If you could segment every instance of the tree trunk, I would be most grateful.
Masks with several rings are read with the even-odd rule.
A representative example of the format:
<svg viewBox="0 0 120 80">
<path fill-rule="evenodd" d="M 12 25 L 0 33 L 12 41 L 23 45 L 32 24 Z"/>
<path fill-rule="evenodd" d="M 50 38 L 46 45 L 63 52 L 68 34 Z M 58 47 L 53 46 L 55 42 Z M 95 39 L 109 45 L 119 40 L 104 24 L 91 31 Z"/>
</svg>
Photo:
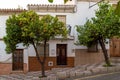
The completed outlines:
<svg viewBox="0 0 120 80">
<path fill-rule="evenodd" d="M 47 41 L 45 39 L 44 44 L 44 54 L 43 61 L 41 65 L 42 71 L 42 76 L 45 77 L 46 76 L 45 73 L 45 68 L 46 56 L 46 43 Z"/>
<path fill-rule="evenodd" d="M 42 76 L 40 77 L 46 77 L 45 72 L 45 67 L 46 55 L 46 41 L 43 43 L 45 43 L 44 46 L 44 55 L 43 60 L 40 59 L 40 55 L 39 55 L 36 47 L 33 41 L 33 43 L 32 43 L 35 50 L 37 59 L 40 64 L 41 64 Z"/>
<path fill-rule="evenodd" d="M 45 62 L 42 62 L 41 66 L 42 72 L 42 77 L 46 77 L 45 72 Z"/>
<path fill-rule="evenodd" d="M 99 40 L 100 45 L 102 49 L 104 55 L 105 61 L 108 67 L 109 66 L 111 65 L 109 59 L 107 52 L 107 49 L 106 48 L 102 37 L 100 37 Z"/>
</svg>

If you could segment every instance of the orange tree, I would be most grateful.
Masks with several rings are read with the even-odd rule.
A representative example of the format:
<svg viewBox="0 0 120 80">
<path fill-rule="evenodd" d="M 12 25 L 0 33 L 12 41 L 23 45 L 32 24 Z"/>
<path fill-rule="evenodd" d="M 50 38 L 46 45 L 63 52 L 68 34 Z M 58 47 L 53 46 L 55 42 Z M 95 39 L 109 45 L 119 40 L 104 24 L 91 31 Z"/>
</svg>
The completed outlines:
<svg viewBox="0 0 120 80">
<path fill-rule="evenodd" d="M 105 45 L 106 39 L 110 39 L 115 36 L 118 36 L 119 38 L 120 34 L 120 18 L 119 16 L 115 14 L 115 10 L 108 2 L 104 2 L 104 1 L 98 4 L 99 8 L 100 9 L 96 10 L 95 15 L 96 13 L 96 16 L 88 20 L 87 21 L 83 26 L 79 26 L 78 24 L 77 28 L 78 36 L 78 41 L 77 43 L 81 45 L 84 45 L 89 47 L 94 44 L 97 44 L 98 41 L 103 51 L 104 56 L 106 64 L 108 65 L 106 66 L 110 66 L 111 65 L 109 59 Z"/>
<path fill-rule="evenodd" d="M 41 65 L 42 73 L 42 77 L 45 77 L 45 68 L 44 64 L 45 66 L 46 56 L 46 42 L 48 42 L 48 41 L 56 36 L 62 36 L 66 37 L 67 31 L 67 30 L 63 22 L 60 22 L 57 17 L 53 17 L 49 15 L 44 16 L 41 20 L 40 20 L 38 15 L 33 11 L 27 11 L 17 15 L 13 15 L 8 18 L 6 22 L 6 36 L 4 37 L 4 41 L 6 44 L 6 51 L 9 53 L 14 53 L 15 49 L 16 49 L 16 45 L 19 43 L 23 43 L 25 47 L 26 46 L 29 46 L 30 44 L 33 45 L 34 49 L 36 53 L 36 56 L 38 61 Z M 35 45 L 42 42 L 44 45 L 44 55 L 43 59 L 41 59 L 37 49 L 37 46 Z"/>
<path fill-rule="evenodd" d="M 53 0 L 47 0 L 51 3 L 53 3 Z M 64 4 L 65 3 L 69 0 L 64 0 Z"/>
<path fill-rule="evenodd" d="M 119 16 L 120 16 L 120 1 L 118 1 L 115 11 L 115 14 Z"/>
</svg>

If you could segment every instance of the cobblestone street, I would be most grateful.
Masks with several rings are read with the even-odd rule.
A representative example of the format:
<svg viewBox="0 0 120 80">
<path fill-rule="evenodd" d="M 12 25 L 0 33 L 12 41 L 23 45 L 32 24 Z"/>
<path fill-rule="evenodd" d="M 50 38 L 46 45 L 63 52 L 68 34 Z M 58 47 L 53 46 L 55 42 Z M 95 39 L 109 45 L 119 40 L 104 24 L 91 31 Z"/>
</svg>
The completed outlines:
<svg viewBox="0 0 120 80">
<path fill-rule="evenodd" d="M 26 74 L 19 74 L 21 73 L 17 74 L 13 74 L 7 75 L 2 75 L 0 76 L 0 80 L 40 80 L 39 76 L 41 75 L 41 72 L 39 71 L 35 72 L 29 72 Z M 52 76 L 56 78 L 54 74 L 49 71 L 46 71 L 46 75 L 48 75 L 47 79 L 48 78 L 51 76 L 52 78 Z"/>
<path fill-rule="evenodd" d="M 100 64 L 95 64 L 89 65 L 91 64 L 81 65 L 77 66 L 73 68 L 53 68 L 52 70 L 48 71 L 46 71 L 46 73 L 47 77 L 43 78 L 39 78 L 40 75 L 41 77 L 41 72 L 39 71 L 33 72 L 29 72 L 25 74 L 20 73 L 16 74 L 2 75 L 0 75 L 0 80 L 66 80 L 64 79 L 69 80 L 73 80 L 80 77 L 94 75 L 94 74 L 98 74 L 101 73 L 99 74 L 106 73 L 120 71 L 120 66 L 118 63 L 116 66 L 110 67 L 103 67 L 103 63 L 98 63 Z"/>
</svg>

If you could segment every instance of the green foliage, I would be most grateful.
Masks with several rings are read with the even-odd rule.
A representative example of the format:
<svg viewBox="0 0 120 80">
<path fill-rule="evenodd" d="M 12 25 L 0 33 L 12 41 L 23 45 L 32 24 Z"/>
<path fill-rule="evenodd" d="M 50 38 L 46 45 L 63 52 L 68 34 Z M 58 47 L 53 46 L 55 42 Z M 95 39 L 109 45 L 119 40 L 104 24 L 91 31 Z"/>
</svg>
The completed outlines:
<svg viewBox="0 0 120 80">
<path fill-rule="evenodd" d="M 62 36 L 66 37 L 67 31 L 65 26 L 64 23 L 60 22 L 57 17 L 53 17 L 49 15 L 44 16 L 41 20 L 40 20 L 38 15 L 33 11 L 28 11 L 17 15 L 13 15 L 8 18 L 10 19 L 7 19 L 6 24 L 6 34 L 8 34 L 4 37 L 4 41 L 6 44 L 6 51 L 9 53 L 13 52 L 16 48 L 16 44 L 21 43 L 22 43 L 26 46 L 29 46 L 29 44 L 34 44 L 32 43 L 37 44 L 38 42 L 47 41 L 48 41 L 58 35 L 62 35 Z"/>
<path fill-rule="evenodd" d="M 6 51 L 9 53 L 13 52 L 16 48 L 16 44 L 20 43 L 24 43 L 24 45 L 28 45 L 34 40 L 40 40 L 37 38 L 38 36 L 37 30 L 39 26 L 39 17 L 36 13 L 32 11 L 27 11 L 29 12 L 24 12 L 18 15 L 13 15 L 8 18 L 10 19 L 7 19 L 6 24 L 6 34 L 8 34 L 4 37 L 4 41 L 6 44 Z"/>
<path fill-rule="evenodd" d="M 120 16 L 120 0 L 117 4 L 117 6 L 115 10 L 116 15 Z"/>
<path fill-rule="evenodd" d="M 28 11 L 24 12 L 18 15 L 13 15 L 8 18 L 6 22 L 6 34 L 8 34 L 4 37 L 4 41 L 6 44 L 6 52 L 9 53 L 13 53 L 15 51 L 16 47 L 17 44 L 19 43 L 23 43 L 25 47 L 26 46 L 29 46 L 29 44 L 32 44 L 36 53 L 37 60 L 38 60 L 41 65 L 42 71 L 42 77 L 45 77 L 45 73 L 44 66 L 46 58 L 46 42 L 50 40 L 51 39 L 52 39 L 56 36 L 61 36 L 66 37 L 67 35 L 67 30 L 64 23 L 60 21 L 59 21 L 57 17 L 53 17 L 49 15 L 44 16 L 41 20 L 40 20 L 38 15 L 33 11 Z M 40 43 L 38 42 L 43 42 L 44 46 L 44 56 L 42 61 L 40 58 L 40 54 L 39 56 L 36 44 Z"/>
<path fill-rule="evenodd" d="M 64 4 L 65 3 L 69 0 L 64 0 Z"/>
<path fill-rule="evenodd" d="M 51 3 L 53 3 L 53 0 L 47 0 Z M 69 0 L 64 0 L 64 4 L 65 3 Z"/>
<path fill-rule="evenodd" d="M 51 3 L 54 1 L 52 0 L 47 0 Z"/>
<path fill-rule="evenodd" d="M 77 26 L 78 38 L 78 42 L 76 43 L 90 47 L 88 46 L 90 46 L 99 40 L 101 36 L 105 41 L 108 37 L 108 39 L 113 37 L 114 36 L 120 36 L 120 26 L 119 28 L 120 23 L 120 19 L 116 14 L 115 16 L 115 11 L 113 7 L 112 9 L 112 6 L 107 3 L 109 2 L 102 2 L 98 5 L 99 7 L 98 11 L 97 9 L 96 12 L 96 16 L 87 21 L 83 26 Z"/>
<path fill-rule="evenodd" d="M 77 44 L 80 44 L 81 46 L 81 44 L 89 47 L 93 44 L 96 44 L 93 42 L 96 42 L 96 39 L 98 39 L 93 37 L 98 35 L 96 34 L 95 33 L 94 28 L 96 27 L 92 24 L 90 23 L 92 23 L 89 19 L 84 26 L 76 26 L 77 28 L 78 36 L 78 40 Z"/>
<path fill-rule="evenodd" d="M 19 22 L 16 15 L 13 15 L 10 17 L 9 18 L 6 22 L 6 26 L 8 26 L 10 27 L 6 27 L 6 32 L 7 34 L 4 38 L 4 40 L 6 44 L 6 51 L 9 53 L 13 51 L 14 49 L 15 51 L 16 46 L 15 45 L 21 41 L 21 37 L 20 39 L 22 32 L 21 34 L 21 30 L 18 26 Z"/>
<path fill-rule="evenodd" d="M 103 67 L 112 67 L 116 65 L 111 65 L 111 63 L 107 64 L 104 64 Z"/>
<path fill-rule="evenodd" d="M 39 27 L 40 23 L 39 22 L 39 17 L 36 13 L 32 11 L 27 11 L 29 12 L 20 13 L 22 14 L 18 15 L 19 17 L 20 25 L 22 32 L 22 43 L 23 41 L 24 45 L 28 45 L 34 42 L 35 40 L 36 42 L 40 41 L 40 35 L 41 31 L 39 29 L 40 25 Z"/>
<path fill-rule="evenodd" d="M 65 37 L 66 37 L 67 31 L 64 23 L 60 21 L 59 21 L 57 17 L 53 17 L 49 15 L 45 15 L 47 16 L 43 16 L 43 17 L 40 21 L 40 29 L 41 33 L 40 36 L 42 40 L 47 40 L 47 41 L 55 37 L 56 36 L 60 36 L 61 35 Z"/>
</svg>

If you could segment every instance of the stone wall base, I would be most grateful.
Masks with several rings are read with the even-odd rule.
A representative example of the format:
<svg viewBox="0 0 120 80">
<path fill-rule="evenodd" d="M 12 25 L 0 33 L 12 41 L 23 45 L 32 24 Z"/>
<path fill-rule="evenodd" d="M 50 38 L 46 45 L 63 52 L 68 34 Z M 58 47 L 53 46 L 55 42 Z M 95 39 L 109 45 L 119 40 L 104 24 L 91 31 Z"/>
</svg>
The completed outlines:
<svg viewBox="0 0 120 80">
<path fill-rule="evenodd" d="M 12 64 L 10 63 L 0 63 L 0 75 L 9 74 L 11 73 L 12 69 Z"/>
<path fill-rule="evenodd" d="M 87 49 L 76 49 L 75 56 L 75 66 L 79 65 L 90 64 L 99 63 L 104 61 L 104 56 L 102 50 L 98 50 L 98 52 L 88 52 Z M 109 53 L 109 52 L 108 51 L 108 53 Z"/>
<path fill-rule="evenodd" d="M 27 73 L 28 72 L 27 65 L 28 64 L 24 63 L 24 67 L 23 71 L 13 71 L 12 68 L 12 63 L 0 63 L 0 75 L 11 74 L 17 73 L 21 72 L 19 73 L 23 72 L 21 73 Z"/>
</svg>

